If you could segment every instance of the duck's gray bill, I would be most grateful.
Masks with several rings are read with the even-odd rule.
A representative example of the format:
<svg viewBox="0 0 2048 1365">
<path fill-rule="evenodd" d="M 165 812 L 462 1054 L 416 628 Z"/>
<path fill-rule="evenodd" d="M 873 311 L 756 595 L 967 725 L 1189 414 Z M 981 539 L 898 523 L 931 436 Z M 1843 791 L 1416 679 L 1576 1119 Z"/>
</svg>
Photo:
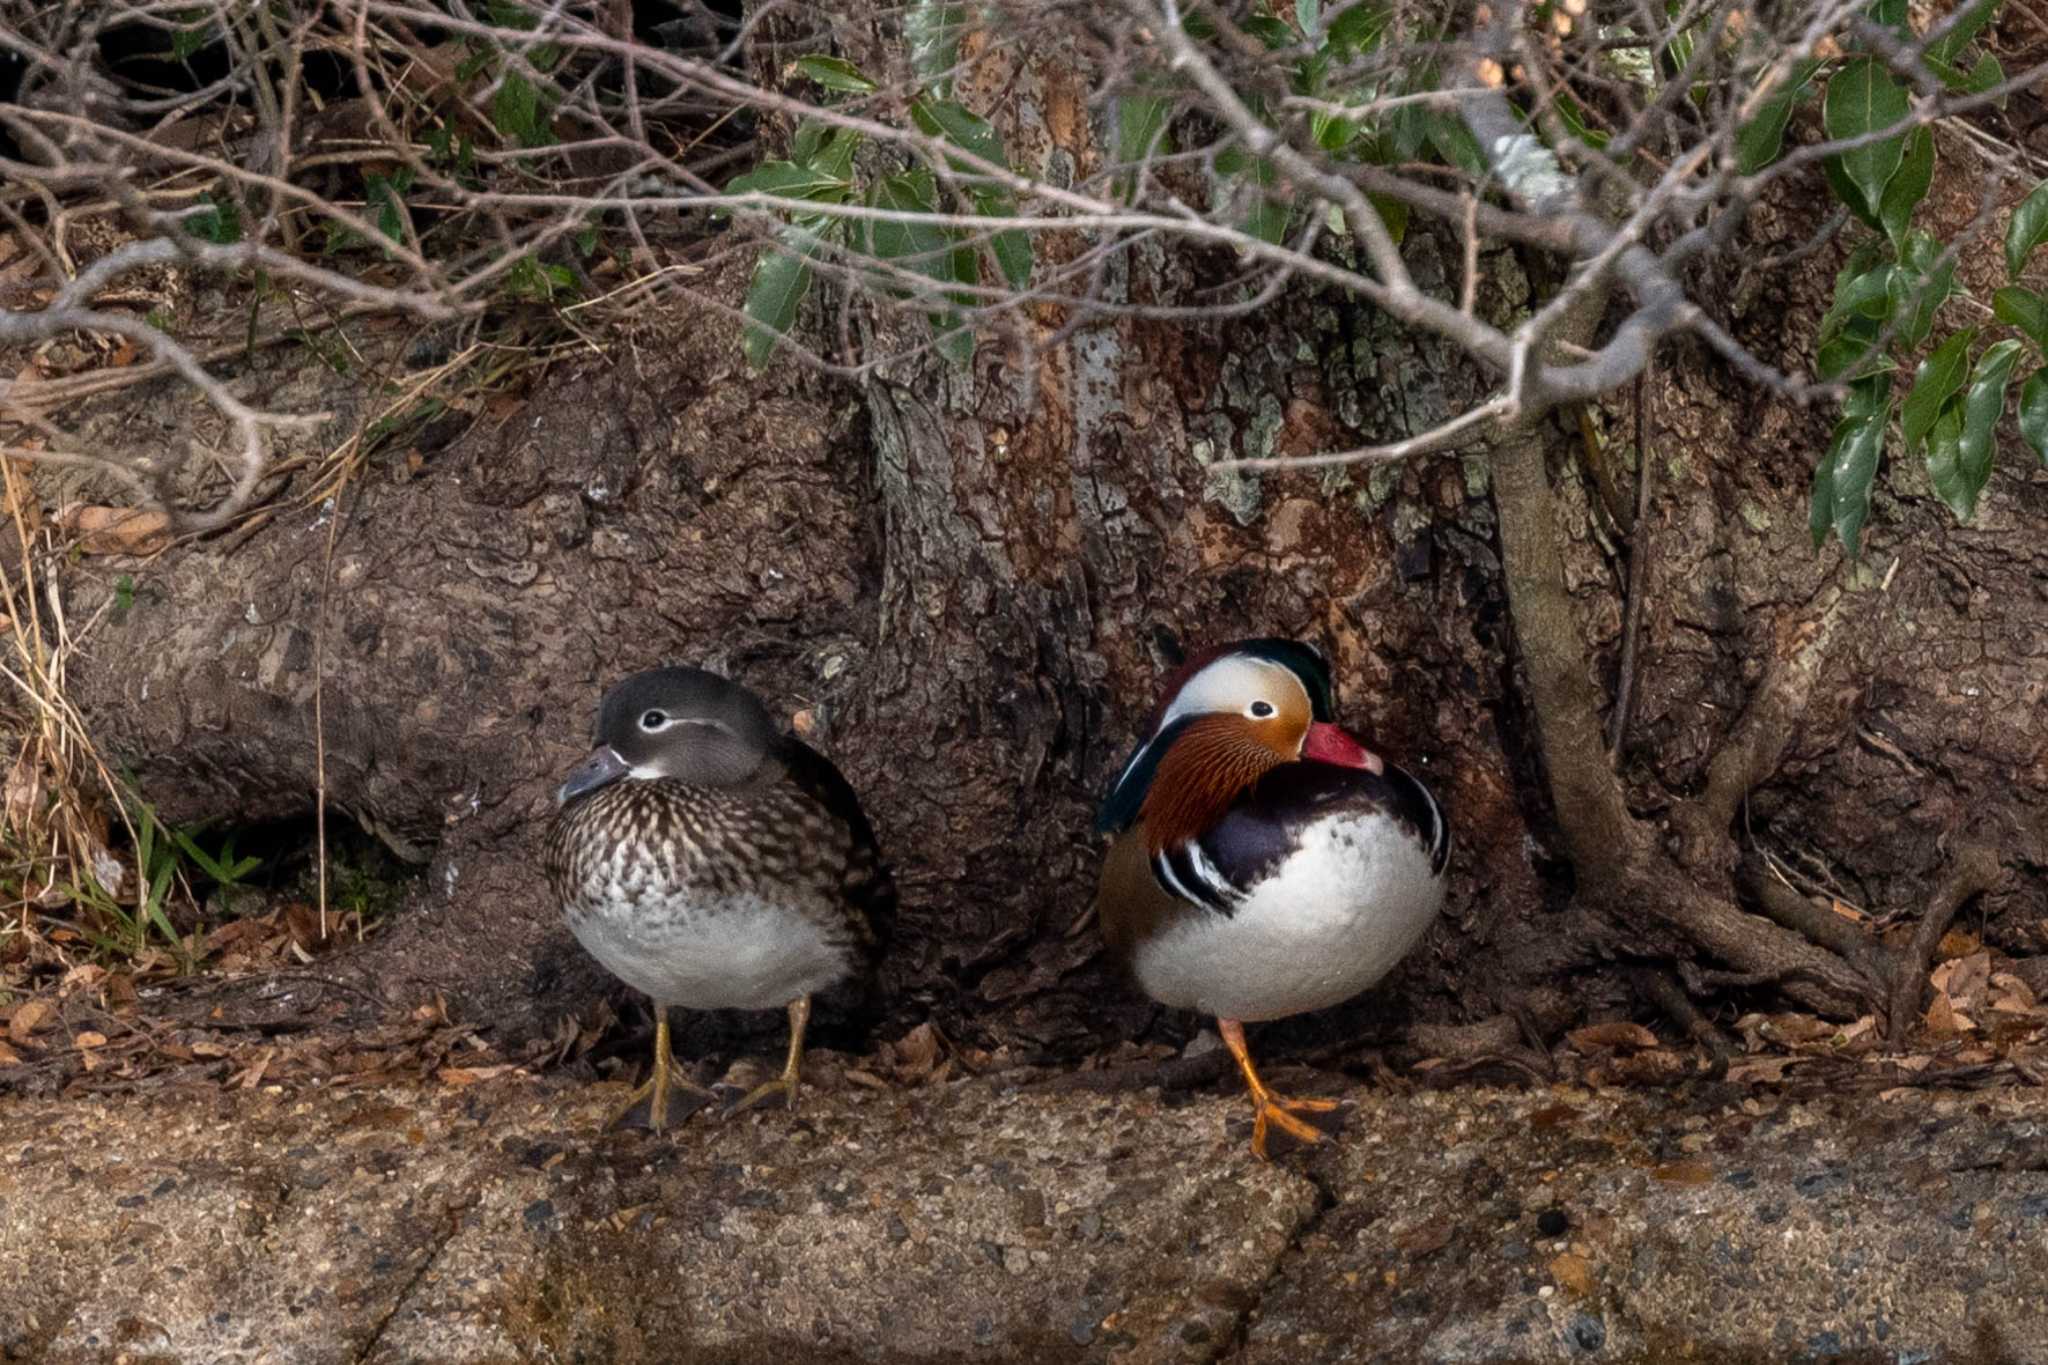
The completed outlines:
<svg viewBox="0 0 2048 1365">
<path fill-rule="evenodd" d="M 602 746 L 594 751 L 572 771 L 557 790 L 557 805 L 562 805 L 578 796 L 598 789 L 626 775 L 630 770 L 629 766 L 610 746 Z"/>
</svg>

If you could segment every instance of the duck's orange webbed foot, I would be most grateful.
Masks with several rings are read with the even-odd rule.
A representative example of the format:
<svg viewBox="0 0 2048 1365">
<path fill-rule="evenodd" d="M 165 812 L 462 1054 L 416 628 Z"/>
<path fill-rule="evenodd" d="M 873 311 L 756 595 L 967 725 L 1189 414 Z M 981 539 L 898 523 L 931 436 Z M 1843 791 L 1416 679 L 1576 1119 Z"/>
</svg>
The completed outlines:
<svg viewBox="0 0 2048 1365">
<path fill-rule="evenodd" d="M 1296 1115 L 1326 1113 L 1339 1109 L 1340 1102 L 1332 1099 L 1312 1098 L 1297 1099 L 1280 1096 L 1268 1089 L 1257 1074 L 1244 1040 L 1242 1025 L 1236 1020 L 1218 1019 L 1219 1032 L 1243 1073 L 1254 1105 L 1255 1114 L 1252 1147 L 1254 1155 L 1263 1160 L 1270 1160 L 1267 1145 L 1269 1129 L 1276 1128 L 1300 1143 L 1312 1146 L 1325 1140 L 1327 1133 Z"/>
</svg>

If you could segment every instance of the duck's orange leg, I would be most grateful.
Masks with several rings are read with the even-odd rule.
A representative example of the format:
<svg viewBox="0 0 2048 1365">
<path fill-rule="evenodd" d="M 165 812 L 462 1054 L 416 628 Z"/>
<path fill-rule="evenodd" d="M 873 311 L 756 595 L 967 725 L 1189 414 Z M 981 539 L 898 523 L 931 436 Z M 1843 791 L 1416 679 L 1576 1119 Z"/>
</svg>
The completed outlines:
<svg viewBox="0 0 2048 1365">
<path fill-rule="evenodd" d="M 1280 1096 L 1268 1089 L 1258 1075 L 1247 1048 L 1241 1023 L 1236 1020 L 1219 1018 L 1217 1022 L 1221 1036 L 1243 1074 L 1255 1107 L 1255 1122 L 1251 1150 L 1262 1160 L 1269 1159 L 1266 1144 L 1269 1125 L 1275 1126 L 1302 1143 L 1312 1145 L 1324 1141 L 1324 1132 L 1299 1118 L 1295 1114 L 1331 1112 L 1339 1107 L 1339 1101 L 1327 1099 L 1292 1099 Z"/>
</svg>

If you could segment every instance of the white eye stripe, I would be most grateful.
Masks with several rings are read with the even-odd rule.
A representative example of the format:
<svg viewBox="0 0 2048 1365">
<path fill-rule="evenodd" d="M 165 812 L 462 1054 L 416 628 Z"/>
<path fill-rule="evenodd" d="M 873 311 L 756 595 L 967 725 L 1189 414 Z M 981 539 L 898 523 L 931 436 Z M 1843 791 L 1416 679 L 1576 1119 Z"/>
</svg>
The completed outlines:
<svg viewBox="0 0 2048 1365">
<path fill-rule="evenodd" d="M 1163 717 L 1155 733 L 1183 716 L 1221 712 L 1247 713 L 1245 697 L 1261 698 L 1272 694 L 1274 687 L 1290 685 L 1307 705 L 1307 691 L 1295 674 L 1284 666 L 1262 659 L 1240 656 L 1227 656 L 1213 662 L 1201 670 L 1184 685 Z"/>
</svg>

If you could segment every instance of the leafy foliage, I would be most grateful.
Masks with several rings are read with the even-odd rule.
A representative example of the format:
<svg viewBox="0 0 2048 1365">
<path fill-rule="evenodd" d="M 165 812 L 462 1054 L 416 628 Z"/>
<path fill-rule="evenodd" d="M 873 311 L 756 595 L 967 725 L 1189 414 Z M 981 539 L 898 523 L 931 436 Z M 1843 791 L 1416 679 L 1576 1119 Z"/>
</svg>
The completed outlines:
<svg viewBox="0 0 2048 1365">
<path fill-rule="evenodd" d="M 862 282 L 886 296 L 924 299 L 935 346 L 950 360 L 964 365 L 973 355 L 975 337 L 957 309 L 970 304 L 982 278 L 983 250 L 1008 288 L 1022 290 L 1030 281 L 1035 252 L 1029 235 L 1015 228 L 977 232 L 946 217 L 1012 218 L 1017 210 L 1015 194 L 984 167 L 1009 167 L 1003 138 L 991 123 L 948 96 L 962 18 L 957 6 L 918 3 L 909 16 L 913 65 L 924 86 L 908 106 L 917 130 L 959 152 L 911 165 L 856 167 L 865 138 L 855 130 L 808 119 L 796 130 L 787 157 L 763 163 L 725 185 L 727 195 L 768 195 L 781 226 L 757 259 L 744 306 L 743 352 L 751 365 L 761 367 L 792 328 L 821 258 L 842 259 Z M 875 82 L 842 57 L 812 53 L 798 58 L 793 68 L 832 98 L 861 98 L 878 90 Z M 875 212 L 860 217 L 805 211 L 789 201 L 822 206 L 861 205 Z"/>
<path fill-rule="evenodd" d="M 1762 61 L 1728 148 L 1740 176 L 1761 175 L 1784 158 L 1792 121 L 1809 112 L 1836 149 L 1821 162 L 1830 191 L 1862 228 L 1819 327 L 1812 369 L 1844 394 L 1834 434 L 1814 470 L 1811 526 L 1817 548 L 1833 536 L 1856 558 L 1887 449 L 1922 458 L 1930 487 L 1959 518 L 1971 518 L 1995 460 L 1997 426 L 2011 410 L 2030 449 L 2048 460 L 2048 299 L 2021 281 L 2027 262 L 2048 237 L 2048 183 L 2014 211 L 2004 240 L 2010 282 L 1995 294 L 1994 317 L 2018 337 L 1956 325 L 1957 253 L 1918 219 L 1937 177 L 1938 145 L 1896 63 L 1922 43 L 1903 0 L 1869 0 L 1838 46 L 1796 61 Z M 988 267 L 1013 290 L 1030 282 L 1032 239 L 1016 228 L 975 234 L 943 214 L 1014 217 L 1015 196 L 984 167 L 1007 164 L 999 132 L 950 96 L 965 8 L 918 0 L 905 13 L 905 32 L 918 85 L 904 104 L 884 105 L 875 81 L 839 56 L 801 56 L 791 68 L 833 101 L 854 102 L 871 118 L 903 108 L 920 133 L 959 152 L 855 167 L 861 135 L 810 123 L 799 129 L 787 159 L 765 163 L 727 187 L 774 196 L 783 228 L 760 258 L 746 305 L 748 359 L 761 365 L 791 326 L 820 259 L 843 261 L 860 282 L 925 307 L 936 345 L 957 360 L 973 353 L 962 314 Z M 1308 133 L 1304 152 L 1394 173 L 1436 163 L 1483 185 L 1499 180 L 1455 99 L 1442 97 L 1458 83 L 1444 68 L 1463 36 L 1451 18 L 1402 10 L 1388 1 L 1258 0 L 1233 10 L 1227 39 L 1217 12 L 1192 7 L 1180 26 L 1187 37 L 1213 49 L 1218 70 L 1263 56 L 1262 79 L 1233 83 L 1234 97 L 1279 139 Z M 1281 168 L 1266 139 L 1228 135 L 1202 161 L 1217 207 L 1251 240 L 1304 245 L 1315 227 L 1343 236 L 1354 226 Z M 1195 94 L 1166 66 L 1130 71 L 1111 109 L 1118 195 L 1135 200 L 1182 134 L 1212 135 Z M 2004 78 L 1998 60 L 1978 47 L 2004 0 L 1965 0 L 1963 9 L 1937 19 L 1920 55 L 1932 77 L 1961 93 L 1984 91 Z M 1614 41 L 1614 68 L 1660 99 L 1714 43 L 1740 42 L 1704 16 L 1633 58 Z M 1562 157 L 1573 144 L 1605 148 L 1618 131 L 1563 88 L 1519 113 L 1538 143 Z M 1397 246 L 1408 228 L 1408 206 L 1377 193 L 1369 197 Z M 865 220 L 801 212 L 800 203 L 867 206 L 879 215 Z M 1702 112 L 1730 94 L 1699 81 L 1690 93 Z M 1534 7 L 1538 24 L 1584 12 L 1563 3 Z M 1195 160 L 1180 147 L 1172 174 Z"/>
<path fill-rule="evenodd" d="M 1961 521 L 1971 519 L 1994 462 L 1997 430 L 2023 358 L 2034 357 L 2019 393 L 2020 432 L 2038 455 L 2048 452 L 2048 299 L 2018 282 L 2033 251 L 2048 239 L 2048 183 L 2035 190 L 2012 214 L 2004 244 L 2009 283 L 1994 295 L 1993 316 L 2022 335 L 1991 341 L 1979 352 L 1980 329 L 1969 325 L 1935 337 L 1944 305 L 1965 295 L 1955 280 L 1955 253 L 1913 222 L 1933 183 L 1938 153 L 1928 127 L 1892 132 L 1910 119 L 1912 96 L 1877 48 L 1846 54 L 1831 67 L 1807 62 L 1772 93 L 1737 135 L 1738 164 L 1746 175 L 1763 169 L 1782 156 L 1785 128 L 1821 73 L 1821 120 L 1828 139 L 1852 144 L 1824 162 L 1827 181 L 1836 199 L 1873 233 L 1838 273 L 1834 301 L 1821 323 L 1814 360 L 1818 375 L 1847 384 L 1840 420 L 1815 470 L 1811 524 L 1816 548 L 1834 534 L 1852 557 L 1859 555 L 1871 492 L 1889 436 L 1893 401 L 1889 374 L 1926 346 L 1899 410 L 1899 437 L 1905 456 L 1922 455 L 1931 488 Z M 1975 0 L 1926 50 L 1923 61 L 1944 83 L 1959 91 L 1984 91 L 2004 78 L 1995 56 L 1970 53 L 2003 0 Z M 1874 0 L 1865 16 L 1904 44 L 1915 42 L 1903 3 Z"/>
</svg>

